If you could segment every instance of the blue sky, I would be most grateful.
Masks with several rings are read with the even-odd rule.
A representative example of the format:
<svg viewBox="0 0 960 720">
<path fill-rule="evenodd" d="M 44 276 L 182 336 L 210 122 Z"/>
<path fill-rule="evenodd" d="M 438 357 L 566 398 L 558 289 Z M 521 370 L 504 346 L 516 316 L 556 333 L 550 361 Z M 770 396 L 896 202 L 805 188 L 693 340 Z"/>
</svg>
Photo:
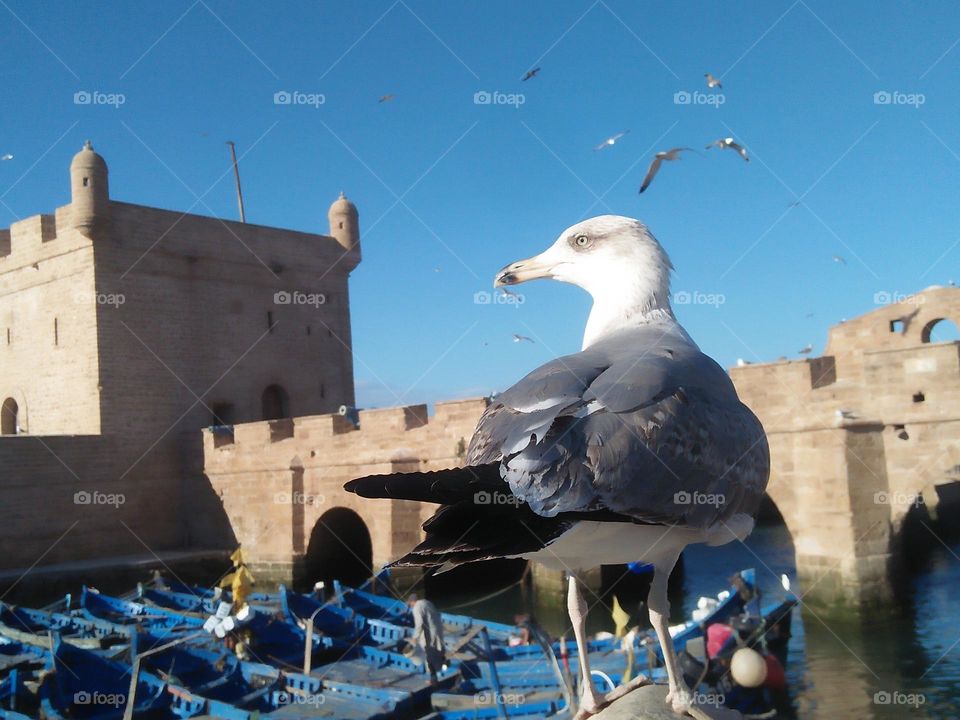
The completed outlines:
<svg viewBox="0 0 960 720">
<path fill-rule="evenodd" d="M 146 205 L 237 217 L 225 139 L 238 143 L 249 222 L 325 232 L 327 207 L 342 188 L 360 207 L 364 259 L 351 280 L 358 404 L 364 407 L 439 400 L 503 389 L 537 364 L 578 348 L 590 298 L 578 288 L 540 281 L 520 288 L 523 304 L 475 304 L 474 293 L 489 292 L 496 269 L 546 248 L 564 228 L 590 215 L 612 212 L 641 218 L 663 243 L 677 267 L 673 289 L 703 302 L 674 306 L 691 335 L 722 364 L 793 356 L 808 343 L 822 352 L 829 325 L 875 308 L 878 293 L 907 293 L 960 278 L 960 124 L 960 7 L 953 3 L 836 3 L 817 0 L 728 3 L 616 2 L 472 2 L 230 3 L 205 0 L 159 3 L 36 3 L 2 0 L 0 60 L 5 68 L 0 151 L 15 157 L 0 164 L 0 225 L 68 203 L 67 165 L 84 139 L 91 138 L 110 164 L 113 198 Z M 653 152 L 676 146 L 699 147 L 730 134 L 749 148 L 751 163 L 717 149 L 667 164 L 644 196 L 636 193 Z M 323 105 L 276 105 L 275 92 L 323 95 Z M 123 95 L 123 105 L 74 103 L 75 92 Z M 480 91 L 522 95 L 522 104 L 475 104 Z M 630 133 L 602 153 L 591 150 L 600 140 L 628 128 Z M 721 78 L 724 89 L 711 92 L 702 78 L 706 70 Z M 674 101 L 683 92 L 702 93 L 689 105 Z M 526 83 L 519 78 L 534 65 L 542 71 Z M 513 343 L 514 332 L 537 340 Z"/>
</svg>

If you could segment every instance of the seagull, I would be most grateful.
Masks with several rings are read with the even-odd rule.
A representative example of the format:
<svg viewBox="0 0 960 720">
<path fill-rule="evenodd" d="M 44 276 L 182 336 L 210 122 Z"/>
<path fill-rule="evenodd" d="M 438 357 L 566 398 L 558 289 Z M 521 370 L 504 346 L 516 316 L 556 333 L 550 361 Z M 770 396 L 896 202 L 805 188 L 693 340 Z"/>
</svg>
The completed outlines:
<svg viewBox="0 0 960 720">
<path fill-rule="evenodd" d="M 4 161 L 8 161 L 13 159 L 15 157 L 11 154 L 7 153 L 0 157 L 0 160 Z"/>
<path fill-rule="evenodd" d="M 540 71 L 541 67 L 537 67 L 527 71 L 521 79 L 524 82 L 530 79 L 535 77 Z"/>
<path fill-rule="evenodd" d="M 799 354 L 809 354 L 811 353 L 813 349 L 812 344 L 807 344 L 806 346 L 798 351 Z"/>
<path fill-rule="evenodd" d="M 571 226 L 545 252 L 507 265 L 495 275 L 495 288 L 547 277 L 579 286 L 594 296 L 580 351 L 546 363 L 497 396 L 484 412 L 469 445 L 464 467 L 363 477 L 348 482 L 344 488 L 363 497 L 405 499 L 442 505 L 424 525 L 426 539 L 393 564 L 448 569 L 464 563 L 495 558 L 523 558 L 568 571 L 568 607 L 580 660 L 580 715 L 590 715 L 649 680 L 640 676 L 602 697 L 592 684 L 585 628 L 586 605 L 580 589 L 582 573 L 600 565 L 640 561 L 654 566 L 647 611 L 660 643 L 669 678 L 668 705 L 679 714 L 692 706 L 692 694 L 683 677 L 669 631 L 668 578 L 683 548 L 690 544 L 721 545 L 749 535 L 769 478 L 769 449 L 762 425 L 740 400 L 725 370 L 703 353 L 677 321 L 669 304 L 671 263 L 664 249 L 639 220 L 606 214 Z"/>
<path fill-rule="evenodd" d="M 395 94 L 385 94 L 379 98 L 378 103 L 382 103 L 391 101 L 395 98 Z"/>
<path fill-rule="evenodd" d="M 534 344 L 534 340 L 530 337 L 518 334 L 513 334 L 513 342 L 518 343 L 523 341 L 527 341 Z"/>
<path fill-rule="evenodd" d="M 679 153 L 683 151 L 692 151 L 692 148 L 684 147 L 677 147 L 667 151 L 657 152 L 651 164 L 640 188 L 638 193 L 643 193 L 647 188 L 657 173 L 663 161 L 674 161 L 680 159 Z"/>
<path fill-rule="evenodd" d="M 708 88 L 721 88 L 722 90 L 722 85 L 719 79 L 715 78 L 711 73 L 707 72 L 705 76 L 707 83 Z"/>
<path fill-rule="evenodd" d="M 850 410 L 842 409 L 838 409 L 835 411 L 835 415 L 838 420 L 844 420 L 857 419 L 861 416 Z"/>
<path fill-rule="evenodd" d="M 594 148 L 594 151 L 600 151 L 610 146 L 612 146 L 621 138 L 625 135 L 631 131 L 626 130 L 625 131 L 619 132 L 612 136 L 606 139 Z"/>
<path fill-rule="evenodd" d="M 729 148 L 737 151 L 745 161 L 749 162 L 749 157 L 745 148 L 744 148 L 731 137 L 721 138 L 714 141 L 705 148 L 709 150 L 713 147 L 718 147 L 722 149 Z"/>
<path fill-rule="evenodd" d="M 891 323 L 901 322 L 901 335 L 906 335 L 908 331 L 909 327 L 912 322 L 920 312 L 920 307 L 916 307 L 913 311 L 894 319 Z"/>
<path fill-rule="evenodd" d="M 847 264 L 845 260 L 842 256 L 837 255 L 833 255 L 832 258 L 833 262 L 840 264 L 845 265 Z"/>
</svg>

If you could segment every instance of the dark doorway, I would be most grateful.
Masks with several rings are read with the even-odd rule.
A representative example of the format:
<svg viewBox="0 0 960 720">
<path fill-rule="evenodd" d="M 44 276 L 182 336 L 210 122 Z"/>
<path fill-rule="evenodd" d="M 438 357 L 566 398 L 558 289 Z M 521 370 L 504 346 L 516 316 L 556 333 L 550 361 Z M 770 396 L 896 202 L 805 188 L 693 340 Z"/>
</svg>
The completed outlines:
<svg viewBox="0 0 960 720">
<path fill-rule="evenodd" d="M 0 407 L 0 435 L 14 435 L 18 433 L 18 414 L 19 410 L 18 405 L 15 400 L 11 398 L 7 398 Z"/>
<path fill-rule="evenodd" d="M 311 585 L 320 580 L 327 582 L 335 579 L 352 586 L 360 585 L 372 575 L 372 545 L 367 526 L 358 514 L 348 508 L 334 508 L 323 514 L 316 523 L 311 533 L 305 559 L 305 580 Z"/>
<path fill-rule="evenodd" d="M 273 420 L 291 417 L 289 407 L 289 398 L 286 392 L 281 386 L 274 384 L 266 388 L 262 395 L 262 420 Z"/>
</svg>

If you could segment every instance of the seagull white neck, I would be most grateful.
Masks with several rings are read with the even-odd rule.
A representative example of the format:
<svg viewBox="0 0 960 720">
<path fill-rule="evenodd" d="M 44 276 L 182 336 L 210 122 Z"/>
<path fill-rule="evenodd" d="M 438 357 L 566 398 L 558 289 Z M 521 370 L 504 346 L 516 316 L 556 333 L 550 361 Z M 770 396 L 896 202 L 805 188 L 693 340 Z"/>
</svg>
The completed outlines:
<svg viewBox="0 0 960 720">
<path fill-rule="evenodd" d="M 637 281 L 622 283 L 613 281 L 601 286 L 590 288 L 594 303 L 586 325 L 582 348 L 586 348 L 608 333 L 627 327 L 660 322 L 676 323 L 669 301 L 669 290 L 661 285 L 653 292 L 648 284 Z"/>
</svg>

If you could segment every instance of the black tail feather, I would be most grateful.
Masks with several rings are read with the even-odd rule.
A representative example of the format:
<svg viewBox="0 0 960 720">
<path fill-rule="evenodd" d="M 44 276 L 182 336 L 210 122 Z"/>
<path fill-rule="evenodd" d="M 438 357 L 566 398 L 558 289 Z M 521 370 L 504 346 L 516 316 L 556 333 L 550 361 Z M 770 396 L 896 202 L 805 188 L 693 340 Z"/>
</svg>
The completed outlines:
<svg viewBox="0 0 960 720">
<path fill-rule="evenodd" d="M 472 466 L 425 472 L 410 472 L 368 476 L 349 481 L 343 489 L 367 498 L 384 498 L 420 501 L 447 505 L 470 499 L 479 492 L 503 491 L 504 483 L 500 476 L 499 464 Z"/>
</svg>

